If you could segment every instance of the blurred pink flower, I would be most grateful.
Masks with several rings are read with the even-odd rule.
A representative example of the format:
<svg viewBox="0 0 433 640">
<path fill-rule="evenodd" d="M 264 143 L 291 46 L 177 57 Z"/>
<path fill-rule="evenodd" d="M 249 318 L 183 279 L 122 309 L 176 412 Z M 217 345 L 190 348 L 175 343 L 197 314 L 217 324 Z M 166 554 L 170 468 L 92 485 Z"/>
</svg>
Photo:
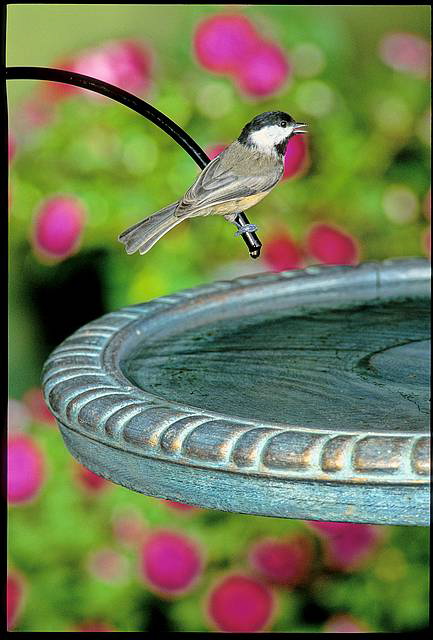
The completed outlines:
<svg viewBox="0 0 433 640">
<path fill-rule="evenodd" d="M 8 159 L 9 163 L 11 162 L 15 154 L 16 146 L 15 137 L 11 134 L 9 134 L 8 139 Z"/>
<path fill-rule="evenodd" d="M 127 559 L 115 550 L 108 548 L 100 549 L 90 554 L 87 564 L 88 571 L 96 578 L 107 583 L 115 583 L 122 582 L 127 577 L 128 569 Z"/>
<path fill-rule="evenodd" d="M 215 144 L 217 145 L 210 146 L 205 149 L 205 151 L 211 161 L 212 160 L 220 154 L 227 146 L 228 145 L 220 144 Z"/>
<path fill-rule="evenodd" d="M 55 196 L 44 202 L 35 216 L 32 242 L 35 250 L 48 258 L 64 259 L 76 251 L 79 245 L 85 221 L 85 214 L 82 204 L 74 197 Z"/>
<path fill-rule="evenodd" d="M 266 263 L 275 271 L 282 271 L 290 269 L 296 269 L 301 267 L 302 260 L 302 256 L 301 252 L 294 242 L 291 236 L 286 231 L 282 230 L 276 232 L 271 236 L 267 238 L 264 244 L 263 257 Z"/>
<path fill-rule="evenodd" d="M 306 171 L 310 163 L 308 148 L 308 136 L 304 135 L 296 135 L 289 140 L 286 151 L 284 161 L 284 171 L 282 180 L 289 179 L 297 176 Z"/>
<path fill-rule="evenodd" d="M 354 265 L 358 263 L 359 259 L 359 249 L 357 241 L 350 235 L 338 227 L 324 223 L 320 223 L 313 226 L 308 235 L 307 240 L 307 247 L 310 254 L 321 263 L 332 265 Z"/>
<path fill-rule="evenodd" d="M 34 104 L 36 107 L 36 115 L 39 111 L 40 105 L 47 101 L 52 103 L 80 92 L 79 88 L 65 83 L 49 82 L 44 82 L 41 85 L 39 90 L 43 100 L 34 99 L 36 100 L 30 102 L 30 109 Z M 53 61 L 53 68 L 74 71 L 74 58 L 71 56 L 59 58 Z"/>
<path fill-rule="evenodd" d="M 383 62 L 395 70 L 416 74 L 424 77 L 428 75 L 430 69 L 431 47 L 430 43 L 424 38 L 418 34 L 400 32 L 402 33 L 390 33 L 385 35 L 382 39 L 379 46 L 379 54 Z"/>
<path fill-rule="evenodd" d="M 249 554 L 249 564 L 267 580 L 272 583 L 278 584 L 287 587 L 293 587 L 304 582 L 311 568 L 312 558 L 313 553 L 310 541 L 306 536 L 296 536 L 289 540 L 267 539 L 262 540 L 254 545 Z"/>
<path fill-rule="evenodd" d="M 57 68 L 73 71 L 81 74 L 88 75 L 134 93 L 142 93 L 147 91 L 151 84 L 151 74 L 153 63 L 152 56 L 149 48 L 138 42 L 129 40 L 107 42 L 99 46 L 81 52 L 76 55 L 57 60 L 53 65 Z M 86 96 L 95 98 L 99 95 L 84 89 L 61 83 L 49 83 L 49 87 L 43 89 L 45 95 L 54 102 L 80 92 L 85 92 Z"/>
<path fill-rule="evenodd" d="M 328 554 L 327 562 L 328 566 L 338 570 L 351 570 L 359 568 L 368 558 L 371 552 L 375 550 L 379 539 L 378 532 L 373 526 L 366 524 L 353 524 L 351 531 L 329 539 L 327 548 Z"/>
<path fill-rule="evenodd" d="M 232 632 L 256 632 L 264 630 L 269 624 L 275 609 L 275 600 L 271 589 L 256 578 L 241 574 L 229 574 L 212 587 L 207 601 L 207 612 L 211 625 L 216 627 L 219 631 Z"/>
<path fill-rule="evenodd" d="M 12 630 L 16 625 L 18 619 L 23 609 L 25 585 L 22 576 L 17 571 L 13 570 L 7 574 L 6 597 L 6 606 L 7 630 Z"/>
<path fill-rule="evenodd" d="M 194 35 L 194 50 L 199 63 L 208 70 L 218 73 L 234 73 L 246 58 L 252 54 L 260 41 L 259 37 L 252 23 L 242 15 L 234 13 L 222 13 L 203 20 L 198 26 Z"/>
<path fill-rule="evenodd" d="M 73 463 L 75 471 L 75 479 L 80 488 L 84 490 L 88 494 L 97 494 L 108 489 L 113 487 L 113 484 L 108 480 L 100 476 L 78 463 L 74 461 Z"/>
<path fill-rule="evenodd" d="M 325 546 L 326 564 L 330 567 L 337 570 L 348 571 L 359 568 L 376 548 L 382 536 L 382 532 L 379 528 L 368 524 L 311 522 L 306 523 L 312 528 L 322 533 L 325 541 Z"/>
<path fill-rule="evenodd" d="M 39 492 L 43 484 L 45 476 L 45 466 L 43 454 L 35 440 L 29 435 L 19 434 L 21 435 L 14 435 L 8 439 L 8 446 L 7 450 L 8 462 L 7 477 L 8 475 L 7 490 L 9 503 L 18 504 L 32 500 Z"/>
<path fill-rule="evenodd" d="M 352 527 L 352 523 L 333 522 L 311 521 L 305 521 L 306 524 L 313 529 L 329 537 L 338 535 L 338 534 L 346 532 Z"/>
<path fill-rule="evenodd" d="M 166 530 L 160 530 L 149 535 L 142 546 L 140 558 L 140 573 L 151 589 L 162 595 L 173 596 L 182 595 L 194 586 L 202 572 L 203 562 L 201 549 L 195 540 L 182 534 Z"/>
<path fill-rule="evenodd" d="M 277 44 L 262 39 L 251 22 L 245 17 L 239 14 L 231 13 L 225 13 L 215 15 L 202 21 L 197 28 L 194 38 L 194 50 L 199 63 L 207 69 L 217 73 L 226 73 L 231 75 L 235 78 L 240 89 L 249 96 L 256 98 L 260 98 L 268 96 L 282 88 L 289 76 L 291 70 L 286 54 Z"/>
<path fill-rule="evenodd" d="M 136 42 L 127 40 L 109 42 L 97 48 L 86 51 L 77 56 L 73 63 L 73 71 L 102 80 L 128 91 L 142 93 L 149 89 L 151 81 L 152 58 L 149 49 Z"/>
<path fill-rule="evenodd" d="M 45 402 L 42 389 L 38 388 L 31 388 L 23 395 L 23 401 L 25 405 L 30 412 L 31 416 L 34 421 L 45 423 L 55 426 L 56 424 L 56 419 L 49 409 Z"/>
<path fill-rule="evenodd" d="M 291 68 L 287 56 L 283 50 L 275 43 L 262 41 L 248 57 L 244 59 L 241 65 L 239 65 L 236 71 L 236 79 L 239 87 L 246 95 L 256 98 L 262 98 L 267 97 L 281 89 L 288 79 L 291 72 Z"/>
<path fill-rule="evenodd" d="M 326 633 L 365 633 L 370 631 L 363 623 L 361 623 L 352 616 L 347 614 L 338 614 L 331 617 L 325 624 L 323 630 Z"/>
<path fill-rule="evenodd" d="M 142 543 L 145 537 L 147 528 L 143 518 L 137 513 L 127 511 L 117 515 L 113 519 L 113 532 L 116 539 L 119 543 L 126 547 L 135 549 Z"/>
</svg>

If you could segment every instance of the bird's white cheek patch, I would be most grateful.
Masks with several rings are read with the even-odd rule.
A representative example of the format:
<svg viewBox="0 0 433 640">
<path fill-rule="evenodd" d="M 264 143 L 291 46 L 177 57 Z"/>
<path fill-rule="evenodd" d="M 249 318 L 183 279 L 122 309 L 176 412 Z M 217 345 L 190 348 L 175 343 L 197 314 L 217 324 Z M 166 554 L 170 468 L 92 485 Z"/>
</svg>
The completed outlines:
<svg viewBox="0 0 433 640">
<path fill-rule="evenodd" d="M 271 125 L 263 128 L 250 134 L 250 139 L 253 144 L 263 151 L 272 151 L 275 144 L 278 144 L 284 140 L 290 134 L 293 127 L 283 128 L 277 125 Z"/>
</svg>

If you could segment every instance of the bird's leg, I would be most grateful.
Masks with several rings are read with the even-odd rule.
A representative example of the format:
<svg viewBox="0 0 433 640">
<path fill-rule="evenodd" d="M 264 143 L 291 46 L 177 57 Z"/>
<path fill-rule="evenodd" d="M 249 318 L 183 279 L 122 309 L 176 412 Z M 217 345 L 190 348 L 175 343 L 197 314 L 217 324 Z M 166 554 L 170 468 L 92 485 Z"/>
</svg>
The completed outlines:
<svg viewBox="0 0 433 640">
<path fill-rule="evenodd" d="M 238 229 L 235 235 L 240 236 L 243 240 L 248 248 L 251 258 L 255 259 L 259 257 L 262 245 L 259 239 L 255 233 L 257 226 L 249 223 L 249 221 L 244 212 L 238 212 L 240 213 L 225 214 L 225 219 L 234 224 L 235 224 Z"/>
<path fill-rule="evenodd" d="M 237 228 L 237 232 L 236 230 L 235 236 L 239 236 L 248 233 L 252 233 L 258 230 L 257 225 L 249 223 L 243 223 L 238 219 L 239 213 L 232 213 L 224 216 L 229 222 L 233 223 Z"/>
</svg>

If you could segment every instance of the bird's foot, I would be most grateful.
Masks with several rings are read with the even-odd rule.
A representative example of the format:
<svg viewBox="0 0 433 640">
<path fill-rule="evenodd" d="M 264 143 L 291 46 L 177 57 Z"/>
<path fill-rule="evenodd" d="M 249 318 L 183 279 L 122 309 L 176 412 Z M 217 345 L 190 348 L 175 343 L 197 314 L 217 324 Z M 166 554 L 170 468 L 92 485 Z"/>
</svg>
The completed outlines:
<svg viewBox="0 0 433 640">
<path fill-rule="evenodd" d="M 239 236 L 244 234 L 247 233 L 252 233 L 258 230 L 258 229 L 257 225 L 249 223 L 244 225 L 238 226 L 238 230 L 235 232 L 235 236 Z"/>
</svg>

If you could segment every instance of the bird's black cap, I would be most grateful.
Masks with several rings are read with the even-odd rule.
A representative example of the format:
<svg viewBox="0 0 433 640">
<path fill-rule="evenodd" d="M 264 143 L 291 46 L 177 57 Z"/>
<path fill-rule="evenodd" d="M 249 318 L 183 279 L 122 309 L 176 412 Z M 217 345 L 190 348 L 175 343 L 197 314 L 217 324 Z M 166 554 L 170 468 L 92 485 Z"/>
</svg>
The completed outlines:
<svg viewBox="0 0 433 640">
<path fill-rule="evenodd" d="M 282 122 L 286 122 L 289 125 L 293 125 L 297 122 L 288 114 L 281 111 L 269 111 L 258 115 L 245 125 L 238 139 L 241 142 L 247 142 L 248 136 L 252 133 L 266 127 L 274 125 L 281 125 Z"/>
</svg>

